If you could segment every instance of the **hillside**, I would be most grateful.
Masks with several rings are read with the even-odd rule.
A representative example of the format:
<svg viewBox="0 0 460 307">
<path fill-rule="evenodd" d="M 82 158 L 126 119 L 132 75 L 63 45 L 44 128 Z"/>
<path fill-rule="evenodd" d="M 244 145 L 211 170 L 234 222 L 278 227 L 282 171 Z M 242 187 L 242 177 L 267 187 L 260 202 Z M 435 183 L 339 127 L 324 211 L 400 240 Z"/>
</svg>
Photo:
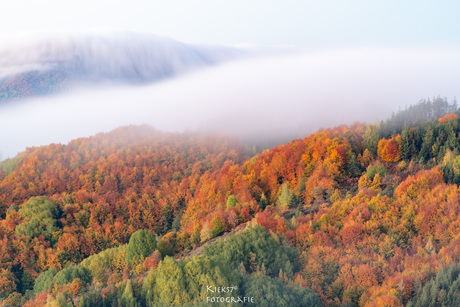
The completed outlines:
<svg viewBox="0 0 460 307">
<path fill-rule="evenodd" d="M 361 123 L 324 130 L 255 155 L 248 154 L 236 140 L 220 136 L 160 132 L 147 126 L 129 126 L 89 138 L 77 139 L 66 145 L 57 144 L 29 149 L 17 157 L 0 163 L 0 297 L 8 304 L 32 306 L 50 304 L 89 306 L 204 305 L 209 295 L 207 287 L 236 287 L 222 297 L 254 297 L 258 306 L 316 306 L 379 306 L 384 303 L 390 306 L 452 304 L 460 292 L 457 285 L 459 255 L 460 199 L 460 120 L 453 105 L 448 104 L 440 118 L 423 122 L 407 120 L 401 125 L 401 113 L 384 123 L 366 125 Z M 427 113 L 447 101 L 441 99 L 424 106 Z"/>
<path fill-rule="evenodd" d="M 209 66 L 241 57 L 246 54 L 245 50 L 230 47 L 216 46 L 204 46 L 187 44 L 167 38 L 147 34 L 126 32 L 126 33 L 74 34 L 73 36 L 45 35 L 30 38 L 16 43 L 12 42 L 0 48 L 0 103 L 28 97 L 39 96 L 69 90 L 76 87 L 83 87 L 112 84 L 127 84 L 136 85 L 149 83 L 184 73 L 195 69 Z"/>
</svg>

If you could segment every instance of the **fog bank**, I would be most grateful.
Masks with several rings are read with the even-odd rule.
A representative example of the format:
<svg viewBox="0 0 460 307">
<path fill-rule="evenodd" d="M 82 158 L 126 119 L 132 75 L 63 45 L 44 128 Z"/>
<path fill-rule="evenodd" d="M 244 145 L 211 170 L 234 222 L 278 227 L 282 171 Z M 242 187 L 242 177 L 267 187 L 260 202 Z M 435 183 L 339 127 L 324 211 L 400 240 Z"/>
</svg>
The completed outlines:
<svg viewBox="0 0 460 307">
<path fill-rule="evenodd" d="M 28 147 L 60 142 L 67 142 L 75 138 L 110 130 L 122 125 L 147 123 L 161 130 L 171 131 L 196 130 L 209 130 L 236 135 L 248 139 L 275 137 L 281 135 L 304 136 L 318 129 L 358 121 L 373 122 L 385 118 L 400 107 L 416 103 L 420 99 L 441 95 L 451 99 L 457 94 L 460 77 L 460 60 L 458 50 L 446 49 L 409 50 L 360 48 L 354 49 L 295 53 L 246 59 L 194 72 L 149 86 L 119 87 L 105 87 L 98 90 L 82 90 L 71 93 L 22 101 L 0 107 L 0 152 L 2 158 L 11 157 Z"/>
</svg>

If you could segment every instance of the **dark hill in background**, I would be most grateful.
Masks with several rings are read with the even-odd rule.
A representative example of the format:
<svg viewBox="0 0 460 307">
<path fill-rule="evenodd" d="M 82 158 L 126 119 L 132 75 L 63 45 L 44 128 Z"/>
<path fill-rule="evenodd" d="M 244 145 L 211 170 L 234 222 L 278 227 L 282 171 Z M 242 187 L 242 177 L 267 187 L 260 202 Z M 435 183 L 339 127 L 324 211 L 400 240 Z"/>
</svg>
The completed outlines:
<svg viewBox="0 0 460 307">
<path fill-rule="evenodd" d="M 241 49 L 219 46 L 204 46 L 187 44 L 168 38 L 149 34 L 131 33 L 114 33 L 97 35 L 49 36 L 8 43 L 6 47 L 0 48 L 0 103 L 21 98 L 47 94 L 69 89 L 77 85 L 91 85 L 112 83 L 121 84 L 143 84 L 156 81 L 195 69 L 212 65 L 237 58 L 247 54 Z"/>
</svg>

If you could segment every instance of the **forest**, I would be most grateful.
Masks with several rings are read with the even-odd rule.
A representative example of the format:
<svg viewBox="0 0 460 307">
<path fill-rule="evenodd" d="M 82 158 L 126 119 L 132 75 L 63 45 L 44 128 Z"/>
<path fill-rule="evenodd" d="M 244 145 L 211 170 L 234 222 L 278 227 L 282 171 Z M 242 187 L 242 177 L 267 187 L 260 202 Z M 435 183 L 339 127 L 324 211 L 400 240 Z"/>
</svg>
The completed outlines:
<svg viewBox="0 0 460 307">
<path fill-rule="evenodd" d="M 387 120 L 370 124 L 356 123 L 326 129 L 258 153 L 233 138 L 211 134 L 161 132 L 148 126 L 129 126 L 68 143 L 29 148 L 14 158 L 0 161 L 0 303 L 12 306 L 203 306 L 217 293 L 208 290 L 225 287 L 227 291 L 218 294 L 223 305 L 240 305 L 226 298 L 251 298 L 254 306 L 454 306 L 460 304 L 460 123 L 458 103 L 434 96 L 397 112 Z"/>
</svg>

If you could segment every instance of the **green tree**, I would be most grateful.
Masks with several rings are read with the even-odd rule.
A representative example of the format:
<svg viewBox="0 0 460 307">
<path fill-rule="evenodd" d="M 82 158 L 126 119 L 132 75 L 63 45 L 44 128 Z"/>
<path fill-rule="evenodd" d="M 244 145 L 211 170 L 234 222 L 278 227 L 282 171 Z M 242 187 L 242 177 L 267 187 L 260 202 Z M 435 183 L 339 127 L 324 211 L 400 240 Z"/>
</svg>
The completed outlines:
<svg viewBox="0 0 460 307">
<path fill-rule="evenodd" d="M 220 235 L 224 232 L 224 226 L 222 220 L 219 216 L 214 216 L 212 220 L 211 219 L 212 235 L 214 237 L 216 237 Z"/>
<path fill-rule="evenodd" d="M 167 240 L 163 238 L 161 238 L 158 242 L 158 250 L 161 254 L 163 257 L 168 256 L 172 256 L 174 253 L 174 249 L 171 243 Z"/>
<path fill-rule="evenodd" d="M 260 207 L 262 210 L 266 208 L 269 204 L 269 203 L 264 193 L 262 191 L 261 197 L 259 203 Z"/>
<path fill-rule="evenodd" d="M 411 140 L 410 135 L 409 128 L 407 127 L 403 129 L 401 136 L 401 155 L 402 159 L 407 160 L 409 160 L 412 156 L 412 151 L 411 149 L 413 144 L 413 140 Z"/>
<path fill-rule="evenodd" d="M 360 170 L 357 162 L 356 155 L 354 154 L 352 154 L 351 158 L 348 164 L 348 170 L 351 176 L 357 176 L 360 174 Z"/>
<path fill-rule="evenodd" d="M 174 216 L 170 206 L 166 204 L 161 211 L 161 217 L 156 228 L 157 233 L 160 234 L 164 234 L 168 232 L 171 228 L 172 224 L 174 220 Z"/>
<path fill-rule="evenodd" d="M 288 209 L 293 205 L 295 198 L 294 192 L 289 186 L 286 182 L 282 184 L 281 188 L 281 192 L 279 196 L 277 201 L 277 205 L 283 209 Z"/>
<path fill-rule="evenodd" d="M 437 273 L 436 277 L 428 281 L 423 287 L 419 286 L 415 288 L 414 295 L 411 300 L 407 305 L 411 307 L 426 306 L 460 306 L 460 266 L 454 263 L 454 264 L 442 269 Z"/>
<path fill-rule="evenodd" d="M 46 271 L 41 273 L 40 274 L 35 281 L 34 288 L 34 294 L 38 294 L 44 291 L 48 290 L 52 288 L 54 284 L 53 281 L 54 278 L 57 273 L 57 269 L 53 267 Z"/>
<path fill-rule="evenodd" d="M 432 148 L 434 144 L 434 135 L 433 130 L 429 124 L 426 128 L 425 134 L 423 138 L 423 141 L 419 155 L 419 159 L 423 162 L 425 162 L 432 158 L 433 156 L 432 152 Z"/>
<path fill-rule="evenodd" d="M 187 290 L 186 281 L 183 270 L 183 262 L 176 262 L 172 257 L 166 257 L 159 265 L 156 270 L 152 269 L 146 279 L 143 285 L 143 291 L 146 298 L 147 302 L 153 305 L 160 303 L 161 304 L 167 304 L 168 306 L 183 305 L 191 301 L 191 298 Z"/>
<path fill-rule="evenodd" d="M 378 173 L 381 178 L 383 178 L 388 172 L 388 171 L 384 165 L 378 161 L 377 161 L 373 164 L 368 166 L 366 171 L 366 175 L 372 180 L 373 180 L 375 175 Z"/>
<path fill-rule="evenodd" d="M 226 207 L 227 209 L 235 207 L 238 205 L 238 202 L 235 196 L 234 195 L 230 195 L 227 200 Z"/>
<path fill-rule="evenodd" d="M 18 236 L 27 236 L 34 238 L 43 235 L 53 246 L 57 241 L 59 228 L 57 226 L 57 222 L 60 216 L 57 206 L 46 197 L 40 197 L 38 198 L 32 198 L 19 209 L 19 212 L 23 214 L 25 219 L 24 222 L 15 227 L 15 231 Z"/>
<path fill-rule="evenodd" d="M 66 268 L 56 274 L 53 279 L 53 283 L 59 285 L 64 285 L 69 283 L 73 281 L 74 279 L 79 278 L 84 286 L 92 282 L 92 277 L 91 272 L 87 268 L 80 265 L 78 265 L 72 264 Z"/>
<path fill-rule="evenodd" d="M 313 307 L 322 305 L 317 294 L 308 289 L 302 288 L 296 285 L 294 286 L 287 286 L 280 280 L 276 278 L 271 278 L 262 274 L 251 274 L 243 278 L 242 286 L 241 287 L 245 297 L 254 298 L 254 303 L 258 306 L 300 306 L 298 307 L 309 306 Z"/>
<path fill-rule="evenodd" d="M 379 143 L 380 137 L 380 129 L 379 125 L 375 124 L 369 124 L 367 127 L 365 134 L 363 135 L 363 139 L 362 143 L 363 147 L 367 149 L 375 156 L 377 155 L 378 141 Z"/>
<path fill-rule="evenodd" d="M 126 284 L 126 286 L 123 292 L 121 299 L 121 306 L 132 307 L 138 306 L 137 301 L 134 295 L 133 289 L 131 284 L 131 280 L 128 280 Z"/>
<path fill-rule="evenodd" d="M 24 270 L 21 278 L 20 289 L 21 293 L 25 294 L 26 290 L 30 290 L 33 289 L 34 285 L 34 279 L 30 273 L 28 272 L 30 271 Z"/>
<path fill-rule="evenodd" d="M 222 263 L 229 265 L 232 269 L 237 270 L 241 263 L 251 272 L 251 260 L 255 268 L 265 266 L 268 274 L 275 277 L 277 277 L 281 268 L 286 273 L 289 278 L 293 278 L 294 268 L 293 264 L 297 263 L 297 249 L 290 244 L 285 238 L 272 233 L 268 233 L 263 227 L 256 225 L 236 234 L 204 246 L 203 255 L 210 258 L 216 257 Z M 248 256 L 251 252 L 254 255 L 252 260 Z"/>
<path fill-rule="evenodd" d="M 129 241 L 127 248 L 127 261 L 131 263 L 137 255 L 143 259 L 151 254 L 155 250 L 157 246 L 156 237 L 154 233 L 149 230 L 140 229 L 133 233 Z"/>
<path fill-rule="evenodd" d="M 163 306 L 180 306 L 197 304 L 206 302 L 206 297 L 214 295 L 208 289 L 214 289 L 218 287 L 231 287 L 238 286 L 240 282 L 240 276 L 237 271 L 230 268 L 224 263 L 220 262 L 216 259 L 201 256 L 199 257 L 188 258 L 183 261 L 175 261 L 173 258 L 167 257 L 161 262 L 156 270 L 151 270 L 144 282 L 142 289 L 148 305 Z M 239 292 L 236 288 L 234 292 L 218 293 L 219 296 L 238 296 Z"/>
</svg>

